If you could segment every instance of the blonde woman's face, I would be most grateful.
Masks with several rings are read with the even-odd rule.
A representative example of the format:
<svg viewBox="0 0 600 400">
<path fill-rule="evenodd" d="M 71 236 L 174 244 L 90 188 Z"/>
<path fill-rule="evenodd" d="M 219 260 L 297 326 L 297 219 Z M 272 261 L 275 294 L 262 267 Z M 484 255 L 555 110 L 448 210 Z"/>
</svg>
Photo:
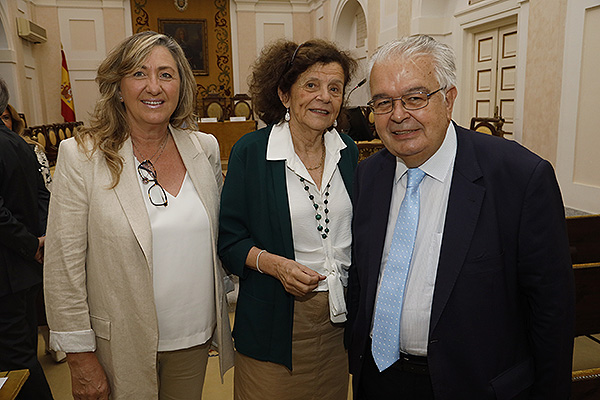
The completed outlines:
<svg viewBox="0 0 600 400">
<path fill-rule="evenodd" d="M 8 129 L 12 130 L 12 118 L 7 108 L 5 110 L 0 116 L 0 118 L 4 124 Z"/>
<path fill-rule="evenodd" d="M 166 127 L 179 102 L 180 78 L 176 62 L 168 49 L 162 46 L 157 46 L 152 51 L 141 67 L 123 78 L 120 85 L 121 94 L 131 128 L 143 132 L 152 127 Z"/>
</svg>

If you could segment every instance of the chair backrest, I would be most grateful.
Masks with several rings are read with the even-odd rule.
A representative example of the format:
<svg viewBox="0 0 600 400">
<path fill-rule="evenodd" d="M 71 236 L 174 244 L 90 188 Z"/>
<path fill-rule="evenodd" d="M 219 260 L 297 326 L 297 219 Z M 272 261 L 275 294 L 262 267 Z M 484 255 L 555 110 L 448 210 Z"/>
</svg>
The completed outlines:
<svg viewBox="0 0 600 400">
<path fill-rule="evenodd" d="M 591 369 L 573 371 L 572 376 L 571 400 L 595 400 L 600 398 L 600 368 L 595 368 Z"/>
<path fill-rule="evenodd" d="M 383 144 L 380 139 L 376 139 L 371 141 L 361 141 L 357 142 L 357 146 L 359 150 L 359 162 L 360 162 L 384 148 Z"/>
<path fill-rule="evenodd" d="M 50 167 L 55 166 L 59 146 L 61 141 L 73 135 L 78 126 L 83 125 L 83 122 L 79 121 L 80 122 L 69 122 L 35 126 L 26 128 L 24 132 L 25 135 L 29 136 L 43 147 L 49 163 Z"/>
<path fill-rule="evenodd" d="M 231 98 L 231 102 L 232 116 L 239 117 L 244 117 L 248 120 L 253 120 L 254 118 L 253 112 L 251 104 L 251 98 L 246 94 L 237 94 Z"/>
<path fill-rule="evenodd" d="M 573 267 L 575 286 L 575 336 L 600 334 L 600 215 L 566 217 L 566 224 Z M 571 400 L 591 400 L 600 398 L 600 368 L 572 371 L 572 387 Z"/>
<path fill-rule="evenodd" d="M 225 104 L 225 99 L 219 94 L 209 94 L 202 98 L 203 112 L 203 117 L 215 118 L 219 121 L 223 121 L 223 120 L 228 118 L 227 108 Z"/>
<path fill-rule="evenodd" d="M 368 121 L 367 116 L 365 113 L 365 108 L 361 107 L 352 107 L 343 109 L 343 111 L 347 119 L 348 126 L 346 130 L 349 136 L 356 141 L 369 141 L 375 138 L 373 126 Z M 370 111 L 367 107 L 366 112 Z"/>
<path fill-rule="evenodd" d="M 495 136 L 503 137 L 505 132 L 501 129 L 505 121 L 503 117 L 473 117 L 471 120 L 470 129 L 476 131 L 488 134 Z"/>
<path fill-rule="evenodd" d="M 566 217 L 566 225 L 575 280 L 576 300 L 576 336 L 596 334 L 600 332 L 600 288 L 600 215 Z"/>
<path fill-rule="evenodd" d="M 589 263 L 600 262 L 600 214 L 576 216 L 566 218 L 566 223 L 569 240 L 570 251 L 573 264 Z"/>
<path fill-rule="evenodd" d="M 600 262 L 595 263 L 581 264 L 573 265 L 575 288 L 575 336 L 600 334 Z"/>
</svg>

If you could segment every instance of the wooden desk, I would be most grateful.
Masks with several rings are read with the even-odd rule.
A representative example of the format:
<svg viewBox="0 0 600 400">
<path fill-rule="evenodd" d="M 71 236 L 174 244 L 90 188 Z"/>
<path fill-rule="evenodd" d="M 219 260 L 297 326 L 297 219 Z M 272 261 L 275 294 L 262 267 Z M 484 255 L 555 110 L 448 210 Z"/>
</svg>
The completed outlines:
<svg viewBox="0 0 600 400">
<path fill-rule="evenodd" d="M 29 376 L 29 372 L 28 368 L 23 370 L 17 370 L 5 372 L 0 372 L 0 378 L 7 377 L 9 378 L 0 389 L 0 400 L 14 400 L 19 392 L 21 388 Z"/>
<path fill-rule="evenodd" d="M 570 217 L 566 217 L 566 223 L 572 262 L 573 264 L 596 263 L 600 262 L 600 214 L 589 215 Z"/>
<path fill-rule="evenodd" d="M 202 132 L 213 134 L 217 139 L 219 143 L 222 163 L 226 166 L 232 146 L 245 134 L 256 130 L 256 121 L 250 120 L 248 121 L 232 122 L 228 121 L 220 122 L 211 122 L 199 123 L 199 130 Z"/>
</svg>

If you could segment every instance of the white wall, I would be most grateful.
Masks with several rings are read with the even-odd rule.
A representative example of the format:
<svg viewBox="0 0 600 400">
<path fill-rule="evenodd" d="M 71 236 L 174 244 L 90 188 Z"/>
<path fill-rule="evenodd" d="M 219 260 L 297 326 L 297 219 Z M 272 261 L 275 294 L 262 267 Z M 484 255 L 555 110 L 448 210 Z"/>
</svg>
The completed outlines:
<svg viewBox="0 0 600 400">
<path fill-rule="evenodd" d="M 598 39 L 600 35 L 600 0 L 574 0 L 568 2 L 567 13 L 563 75 L 557 161 L 557 172 L 566 206 L 594 213 L 600 213 L 600 159 L 597 154 L 600 147 L 600 137 L 598 133 L 598 95 L 600 88 L 600 78 L 598 70 L 600 46 Z"/>
</svg>

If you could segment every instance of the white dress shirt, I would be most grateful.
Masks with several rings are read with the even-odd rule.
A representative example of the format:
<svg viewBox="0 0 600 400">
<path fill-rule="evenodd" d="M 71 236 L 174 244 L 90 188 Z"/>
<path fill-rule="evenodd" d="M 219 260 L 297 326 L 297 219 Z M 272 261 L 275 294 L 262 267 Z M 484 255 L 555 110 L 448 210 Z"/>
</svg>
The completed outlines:
<svg viewBox="0 0 600 400">
<path fill-rule="evenodd" d="M 145 184 L 138 180 L 143 193 L 150 221 L 152 232 L 153 277 L 155 304 L 157 313 L 159 332 L 158 351 L 170 351 L 187 348 L 202 344 L 211 338 L 216 324 L 213 267 L 213 260 L 209 219 L 205 208 L 187 172 L 178 194 L 174 196 L 167 191 L 168 207 L 152 205 L 146 193 L 152 182 Z"/>
<path fill-rule="evenodd" d="M 341 156 L 340 151 L 347 147 L 335 130 L 323 134 L 326 151 L 321 187 L 317 187 L 303 163 L 295 152 L 288 123 L 284 122 L 273 127 L 269 139 L 267 149 L 267 160 L 286 160 L 286 184 L 291 217 L 292 233 L 296 261 L 327 277 L 325 280 L 321 281 L 315 291 L 329 291 L 330 320 L 335 323 L 345 322 L 347 313 L 343 288 L 347 285 L 348 271 L 351 260 L 351 248 L 352 238 L 351 233 L 352 207 L 350 199 L 337 164 Z M 323 238 L 317 228 L 317 223 L 315 209 L 304 186 L 309 186 L 309 192 L 314 196 L 314 200 L 319 206 L 319 212 L 323 217 L 320 222 L 325 228 L 324 199 L 328 200 L 329 233 L 327 238 Z M 327 184 L 331 185 L 328 190 L 329 196 L 325 196 Z M 300 182 L 300 177 L 304 178 L 304 183 Z"/>
<path fill-rule="evenodd" d="M 420 207 L 418 227 L 410 269 L 406 284 L 400 325 L 400 349 L 405 353 L 423 356 L 427 355 L 427 349 L 431 309 L 446 213 L 454 163 L 456 155 L 457 145 L 456 133 L 453 124 L 449 124 L 443 143 L 435 154 L 419 167 L 426 174 L 420 185 Z M 406 189 L 408 169 L 401 159 L 397 158 L 386 236 L 382 258 L 379 279 L 381 281 L 391 245 L 395 224 Z"/>
</svg>

